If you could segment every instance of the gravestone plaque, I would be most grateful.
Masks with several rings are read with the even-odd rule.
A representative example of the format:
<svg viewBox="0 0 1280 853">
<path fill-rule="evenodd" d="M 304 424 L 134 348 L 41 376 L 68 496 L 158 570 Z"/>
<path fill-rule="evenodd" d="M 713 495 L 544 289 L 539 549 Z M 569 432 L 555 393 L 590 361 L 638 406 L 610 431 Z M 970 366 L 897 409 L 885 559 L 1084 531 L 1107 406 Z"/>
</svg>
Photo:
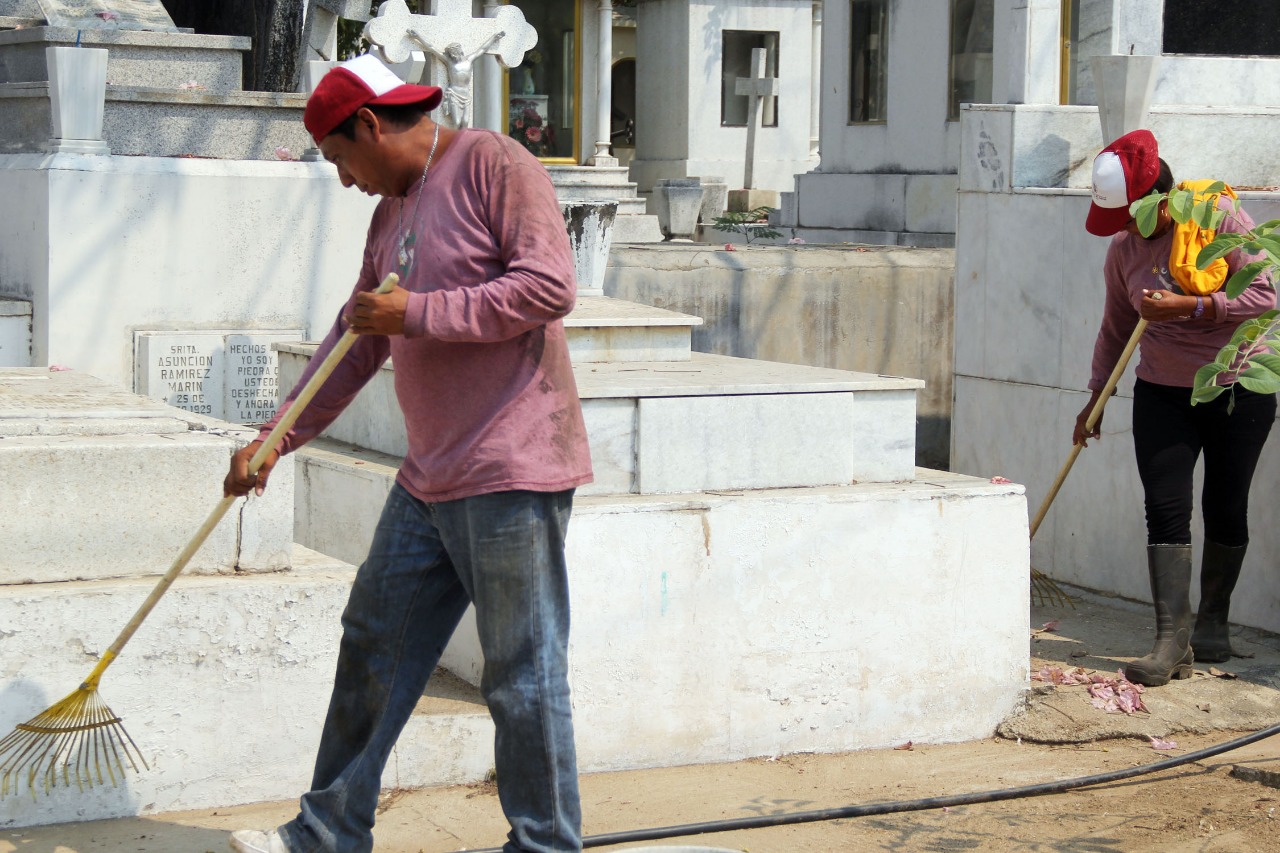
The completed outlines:
<svg viewBox="0 0 1280 853">
<path fill-rule="evenodd" d="M 49 26 L 83 29 L 126 29 L 174 32 L 179 31 L 160 0 L 37 0 Z"/>
<path fill-rule="evenodd" d="M 234 334 L 227 336 L 225 346 L 225 375 L 224 420 L 240 423 L 264 423 L 274 414 L 278 397 L 278 356 L 271 344 L 282 341 L 295 341 L 303 339 L 300 332 Z"/>
<path fill-rule="evenodd" d="M 142 333 L 138 337 L 136 370 L 138 379 L 138 392 L 181 409 L 223 419 L 224 355 L 224 335 L 215 333 Z"/>
<path fill-rule="evenodd" d="M 135 382 L 137 392 L 181 409 L 237 423 L 263 423 L 274 413 L 278 394 L 278 358 L 271 346 L 276 342 L 303 339 L 300 330 L 273 330 L 265 331 L 204 330 L 187 332 L 136 332 Z"/>
</svg>

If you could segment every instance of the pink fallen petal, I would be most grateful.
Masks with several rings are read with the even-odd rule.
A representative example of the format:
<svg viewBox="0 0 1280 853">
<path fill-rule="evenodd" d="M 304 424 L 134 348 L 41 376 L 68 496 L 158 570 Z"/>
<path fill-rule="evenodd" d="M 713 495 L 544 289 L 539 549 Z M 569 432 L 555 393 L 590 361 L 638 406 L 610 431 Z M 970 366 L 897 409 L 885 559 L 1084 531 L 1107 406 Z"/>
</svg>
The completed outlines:
<svg viewBox="0 0 1280 853">
<path fill-rule="evenodd" d="M 1082 685 L 1091 683 L 1091 674 L 1081 667 L 1078 667 L 1063 675 L 1063 684 Z"/>
<path fill-rule="evenodd" d="M 737 251 L 733 244 L 726 243 L 724 247 L 724 251 Z"/>
<path fill-rule="evenodd" d="M 1051 621 L 1044 623 L 1041 630 L 1047 632 L 1053 632 L 1060 626 L 1060 620 L 1051 620 Z"/>
<path fill-rule="evenodd" d="M 802 238 L 794 237 L 790 239 L 789 238 L 788 243 L 794 245 L 804 244 L 807 242 Z"/>
<path fill-rule="evenodd" d="M 1002 476 L 994 476 L 989 480 L 993 484 L 999 484 L 1003 485 L 1008 484 L 1012 484 L 1012 481 Z"/>
<path fill-rule="evenodd" d="M 276 157 L 280 160 L 285 161 L 290 161 L 294 159 L 292 153 L 288 147 L 282 146 L 276 148 L 274 152 Z"/>
<path fill-rule="evenodd" d="M 1177 744 L 1175 741 L 1149 736 L 1152 749 L 1157 750 L 1172 750 L 1177 748 Z"/>
<path fill-rule="evenodd" d="M 51 372 L 71 371 L 73 368 L 61 365 L 54 364 L 56 365 L 50 365 L 48 369 Z"/>
<path fill-rule="evenodd" d="M 904 750 L 909 751 L 913 749 L 913 741 L 908 741 L 903 744 L 894 747 L 894 750 Z"/>
<path fill-rule="evenodd" d="M 95 13 L 96 16 L 103 20 L 119 20 L 119 14 L 110 10 L 103 10 Z"/>
</svg>

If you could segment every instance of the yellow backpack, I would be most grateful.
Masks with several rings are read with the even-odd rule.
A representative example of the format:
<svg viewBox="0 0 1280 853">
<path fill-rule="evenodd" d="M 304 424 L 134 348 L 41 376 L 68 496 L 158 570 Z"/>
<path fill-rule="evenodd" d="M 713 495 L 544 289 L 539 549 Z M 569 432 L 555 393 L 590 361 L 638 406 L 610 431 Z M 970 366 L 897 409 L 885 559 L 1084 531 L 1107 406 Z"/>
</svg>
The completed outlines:
<svg viewBox="0 0 1280 853">
<path fill-rule="evenodd" d="M 1216 230 L 1204 229 L 1190 219 L 1187 223 L 1175 223 L 1170 258 L 1170 272 L 1186 294 L 1204 296 L 1211 294 L 1222 288 L 1227 280 L 1229 270 L 1225 258 L 1217 258 L 1203 270 L 1197 269 L 1196 262 L 1200 250 L 1215 238 Z M 1210 180 L 1191 180 L 1178 183 L 1178 189 L 1193 191 L 1196 202 L 1207 201 L 1216 206 L 1220 195 L 1224 194 L 1233 199 L 1238 198 L 1232 188 L 1226 185 L 1221 193 L 1205 193 L 1204 190 L 1215 182 Z"/>
</svg>

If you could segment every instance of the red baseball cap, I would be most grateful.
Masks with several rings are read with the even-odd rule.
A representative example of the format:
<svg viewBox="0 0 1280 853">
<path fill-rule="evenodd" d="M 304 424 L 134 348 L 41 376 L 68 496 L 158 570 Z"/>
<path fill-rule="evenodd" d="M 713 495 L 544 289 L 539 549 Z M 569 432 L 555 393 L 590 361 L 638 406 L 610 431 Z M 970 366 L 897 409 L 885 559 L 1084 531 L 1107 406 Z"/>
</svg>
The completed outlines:
<svg viewBox="0 0 1280 853">
<path fill-rule="evenodd" d="M 1097 236 L 1111 236 L 1120 232 L 1132 218 L 1129 211 L 1130 205 L 1150 192 L 1159 176 L 1160 168 L 1157 143 L 1152 133 L 1144 129 L 1138 129 L 1124 135 L 1110 144 L 1093 160 L 1092 201 L 1085 225 L 1087 231 Z"/>
<path fill-rule="evenodd" d="M 303 118 L 305 127 L 318 144 L 340 124 L 362 107 L 369 105 L 405 105 L 423 103 L 428 111 L 440 105 L 442 97 L 441 87 L 407 84 L 377 58 L 371 54 L 365 54 L 339 64 L 324 75 L 308 99 Z"/>
</svg>

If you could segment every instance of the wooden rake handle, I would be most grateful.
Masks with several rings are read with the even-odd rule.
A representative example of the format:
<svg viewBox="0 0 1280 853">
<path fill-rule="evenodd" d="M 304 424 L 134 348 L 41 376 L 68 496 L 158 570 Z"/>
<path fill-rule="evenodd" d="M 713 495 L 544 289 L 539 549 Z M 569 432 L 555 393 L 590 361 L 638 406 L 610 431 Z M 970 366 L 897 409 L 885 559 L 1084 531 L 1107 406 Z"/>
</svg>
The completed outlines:
<svg viewBox="0 0 1280 853">
<path fill-rule="evenodd" d="M 1086 421 L 1085 428 L 1086 433 L 1091 431 L 1101 417 L 1105 406 L 1121 377 L 1148 324 L 1147 319 L 1140 319 Z M 1075 444 L 1062 467 L 1030 526 L 1030 538 L 1034 539 L 1036 533 L 1082 449 L 1083 445 Z"/>
<path fill-rule="evenodd" d="M 224 496 L 184 548 L 102 657 L 85 684 L 95 688 L 103 672 L 121 651 L 236 500 L 234 496 Z M 318 391 L 360 336 L 348 329 L 321 364 L 250 460 L 248 468 L 251 475 L 258 471 L 267 457 L 276 449 Z M 392 272 L 382 282 L 375 293 L 387 293 L 399 283 L 399 277 Z"/>
</svg>

